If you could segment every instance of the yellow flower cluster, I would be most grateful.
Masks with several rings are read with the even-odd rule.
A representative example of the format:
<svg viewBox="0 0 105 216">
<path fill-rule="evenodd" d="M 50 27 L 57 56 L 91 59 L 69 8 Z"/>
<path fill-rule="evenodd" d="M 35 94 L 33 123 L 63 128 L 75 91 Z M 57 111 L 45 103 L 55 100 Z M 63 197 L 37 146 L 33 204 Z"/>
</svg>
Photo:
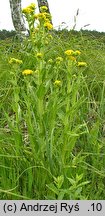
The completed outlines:
<svg viewBox="0 0 105 216">
<path fill-rule="evenodd" d="M 23 8 L 22 12 L 26 15 L 26 14 L 30 14 L 33 13 L 36 7 L 37 6 L 33 3 L 31 3 L 28 7 L 24 8 Z"/>
<path fill-rule="evenodd" d="M 69 59 L 76 62 L 76 58 L 73 56 L 68 56 Z"/>
<path fill-rule="evenodd" d="M 61 81 L 59 80 L 55 80 L 54 85 L 60 87 L 61 85 Z"/>
<path fill-rule="evenodd" d="M 71 61 L 76 61 L 76 59 L 74 53 L 78 52 L 80 51 L 75 51 L 75 52 L 72 50 L 66 50 L 65 53 L 68 59 L 73 60 Z M 79 52 L 79 54 L 80 54 L 80 53 Z"/>
<path fill-rule="evenodd" d="M 42 12 L 45 11 L 47 11 L 49 9 L 45 6 L 41 6 L 40 9 Z"/>
<path fill-rule="evenodd" d="M 80 67 L 84 67 L 85 66 L 86 68 L 87 64 L 86 62 L 78 62 L 77 66 Z"/>
<path fill-rule="evenodd" d="M 45 14 L 46 19 L 51 20 L 51 14 L 46 12 L 43 12 L 44 16 Z"/>
<path fill-rule="evenodd" d="M 73 55 L 74 51 L 72 50 L 66 50 L 65 53 L 68 57 L 69 56 Z"/>
<path fill-rule="evenodd" d="M 19 65 L 23 63 L 22 60 L 17 59 L 13 58 L 12 57 L 9 61 L 9 64 L 19 64 Z"/>
<path fill-rule="evenodd" d="M 45 27 L 49 30 L 53 29 L 53 25 L 49 22 L 45 22 L 44 24 L 44 28 Z"/>
<path fill-rule="evenodd" d="M 81 54 L 82 53 L 78 50 L 75 51 L 71 50 L 66 50 L 65 53 L 67 56 L 77 56 Z"/>
<path fill-rule="evenodd" d="M 38 53 L 36 54 L 37 58 L 42 58 L 43 56 L 43 54 L 42 53 Z"/>
<path fill-rule="evenodd" d="M 76 62 L 76 56 L 80 55 L 82 53 L 78 50 L 75 51 L 71 50 L 66 50 L 65 53 L 68 58 L 68 59 L 72 60 Z M 77 62 L 77 66 L 80 67 L 87 66 L 87 63 L 85 62 Z"/>
<path fill-rule="evenodd" d="M 51 19 L 51 15 L 49 13 L 45 12 L 40 12 L 42 13 L 34 14 L 34 19 L 38 19 L 40 21 L 44 20 L 45 21 L 49 21 L 49 23 Z"/>
<path fill-rule="evenodd" d="M 31 3 L 29 7 L 34 10 L 36 8 L 36 4 L 32 3 Z"/>
<path fill-rule="evenodd" d="M 43 18 L 45 21 L 46 18 L 45 13 L 38 13 L 40 14 L 35 14 L 34 17 L 36 19 L 42 20 Z"/>
<path fill-rule="evenodd" d="M 25 75 L 29 75 L 33 74 L 33 71 L 29 69 L 27 69 L 21 72 L 23 73 L 21 74 Z"/>
<path fill-rule="evenodd" d="M 42 12 L 38 14 L 34 14 L 34 19 L 38 20 L 37 19 L 41 22 L 39 23 L 43 22 L 44 27 L 48 29 L 49 30 L 50 30 L 54 27 L 53 26 L 50 21 L 51 21 L 51 15 L 49 13 L 45 12 Z"/>
<path fill-rule="evenodd" d="M 82 53 L 78 50 L 77 50 L 72 54 L 75 56 L 80 55 Z"/>
</svg>

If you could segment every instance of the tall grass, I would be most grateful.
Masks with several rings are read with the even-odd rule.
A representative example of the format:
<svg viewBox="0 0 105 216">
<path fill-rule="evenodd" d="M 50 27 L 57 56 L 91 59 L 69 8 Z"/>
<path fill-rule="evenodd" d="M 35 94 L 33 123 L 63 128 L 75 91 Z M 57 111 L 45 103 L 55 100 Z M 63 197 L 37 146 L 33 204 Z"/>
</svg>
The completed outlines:
<svg viewBox="0 0 105 216">
<path fill-rule="evenodd" d="M 103 190 L 105 185 L 104 181 L 105 175 L 104 169 L 105 161 L 104 148 L 105 150 L 104 127 L 104 100 L 105 84 L 102 78 L 99 80 L 96 73 L 98 67 L 92 63 L 92 57 L 94 63 L 95 50 L 88 52 L 88 45 L 83 46 L 83 38 L 79 37 L 79 41 L 75 41 L 74 37 L 65 42 L 55 35 L 51 29 L 50 19 L 44 10 L 38 15 L 34 15 L 34 4 L 23 10 L 28 22 L 30 31 L 30 36 L 23 39 L 22 43 L 16 45 L 12 52 L 5 52 L 0 60 L 1 71 L 0 84 L 1 97 L 0 112 L 0 157 L 1 161 L 0 168 L 0 198 L 3 199 L 104 199 L 105 197 Z M 36 19 L 40 22 L 34 27 Z M 95 66 L 95 73 L 92 72 Z M 28 13 L 30 7 L 31 11 Z"/>
</svg>

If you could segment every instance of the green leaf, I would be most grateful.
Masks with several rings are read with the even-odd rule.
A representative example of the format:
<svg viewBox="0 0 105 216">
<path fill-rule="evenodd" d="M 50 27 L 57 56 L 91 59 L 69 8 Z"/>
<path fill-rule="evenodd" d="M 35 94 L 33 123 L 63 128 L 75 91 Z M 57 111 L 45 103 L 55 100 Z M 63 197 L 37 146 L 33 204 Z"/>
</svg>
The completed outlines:
<svg viewBox="0 0 105 216">
<path fill-rule="evenodd" d="M 73 185 L 77 182 L 75 180 L 71 178 L 67 178 L 72 185 Z"/>
<path fill-rule="evenodd" d="M 60 177 L 59 175 L 56 179 L 54 176 L 54 180 L 56 180 L 54 182 L 59 190 L 61 188 L 64 181 L 64 176 L 62 174 Z"/>
<path fill-rule="evenodd" d="M 64 196 L 66 192 L 64 191 L 60 191 L 62 192 L 59 192 L 58 196 L 58 200 L 63 200 Z"/>
<path fill-rule="evenodd" d="M 43 99 L 43 98 L 45 94 L 45 87 L 42 83 L 39 87 L 39 89 L 37 91 L 37 96 L 39 99 Z"/>
<path fill-rule="evenodd" d="M 52 182 L 51 184 L 47 185 L 46 186 L 53 192 L 57 195 L 58 195 L 59 191 L 58 190 L 54 185 Z"/>
<path fill-rule="evenodd" d="M 90 181 L 87 181 L 83 182 L 78 185 L 77 184 L 77 188 L 78 188 L 90 183 Z"/>
<path fill-rule="evenodd" d="M 79 175 L 77 173 L 76 175 L 76 182 L 79 182 L 83 177 L 83 173 Z"/>
</svg>

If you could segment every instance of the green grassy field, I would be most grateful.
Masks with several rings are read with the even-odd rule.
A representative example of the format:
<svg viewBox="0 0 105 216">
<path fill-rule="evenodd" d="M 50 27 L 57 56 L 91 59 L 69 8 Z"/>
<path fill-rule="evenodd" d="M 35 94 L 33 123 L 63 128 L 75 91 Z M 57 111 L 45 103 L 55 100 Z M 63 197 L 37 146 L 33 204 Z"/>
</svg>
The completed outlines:
<svg viewBox="0 0 105 216">
<path fill-rule="evenodd" d="M 20 42 L 15 39 L 7 41 L 0 41 L 1 48 L 0 49 L 0 199 L 66 199 L 92 199 L 94 200 L 105 199 L 105 195 L 104 191 L 105 187 L 105 119 L 105 55 L 104 38 L 98 38 L 93 35 L 86 35 L 81 32 L 67 31 L 65 30 L 57 32 L 53 31 L 48 23 L 44 25 L 43 17 L 41 17 L 40 26 L 34 30 L 32 19 L 28 20 L 31 33 L 29 37 L 25 38 Z"/>
</svg>

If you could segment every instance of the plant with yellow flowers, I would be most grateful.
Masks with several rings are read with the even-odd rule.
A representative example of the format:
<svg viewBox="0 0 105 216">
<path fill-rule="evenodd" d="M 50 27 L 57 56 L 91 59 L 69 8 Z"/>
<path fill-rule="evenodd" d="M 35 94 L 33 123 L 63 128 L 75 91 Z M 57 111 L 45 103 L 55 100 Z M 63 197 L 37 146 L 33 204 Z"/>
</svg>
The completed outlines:
<svg viewBox="0 0 105 216">
<path fill-rule="evenodd" d="M 39 22 L 38 27 L 40 26 L 41 27 L 39 28 L 44 27 L 49 30 L 53 29 L 53 25 L 51 23 L 51 16 L 50 14 L 45 11 L 47 11 L 47 7 L 46 6 L 42 6 L 41 8 L 41 12 L 37 14 L 35 13 L 36 5 L 32 3 L 32 4 L 22 10 L 23 13 L 25 17 L 28 22 L 30 34 L 31 34 L 35 31 L 35 27 L 36 23 L 34 22 L 38 21 Z"/>
<path fill-rule="evenodd" d="M 11 78 L 9 90 L 11 94 L 10 108 L 12 115 L 12 121 L 8 112 L 4 112 L 7 118 L 8 126 L 10 131 L 6 134 L 11 138 L 9 143 L 7 146 L 7 138 L 5 139 L 3 153 L 5 160 L 10 156 L 10 166 L 13 176 L 8 173 L 7 177 L 11 187 L 7 187 L 5 192 L 13 198 L 15 197 L 11 188 L 14 190 L 19 198 L 44 199 L 67 199 L 69 198 L 80 199 L 81 195 L 82 185 L 88 184 L 88 181 L 84 180 L 78 164 L 78 156 L 76 161 L 75 156 L 79 150 L 83 134 L 87 134 L 88 132 L 87 126 L 81 115 L 85 99 L 84 96 L 83 91 L 85 79 L 85 71 L 87 70 L 88 66 L 86 62 L 82 60 L 82 53 L 79 49 L 71 48 L 76 46 L 66 44 L 67 50 L 58 37 L 56 39 L 52 36 L 54 33 L 50 15 L 47 13 L 47 9 L 45 6 L 41 7 L 41 13 L 36 13 L 36 5 L 32 3 L 22 11 L 28 23 L 30 35 L 24 39 L 21 43 L 19 51 L 16 56 L 18 57 L 13 56 L 13 53 L 10 54 L 11 58 L 9 58 L 9 66 Z M 6 156 L 5 149 L 9 148 L 11 148 Z M 13 178 L 14 183 L 12 186 L 11 184 Z M 9 95 L 7 91 L 5 98 Z M 6 160 L 6 164 L 3 168 L 8 166 Z"/>
</svg>

